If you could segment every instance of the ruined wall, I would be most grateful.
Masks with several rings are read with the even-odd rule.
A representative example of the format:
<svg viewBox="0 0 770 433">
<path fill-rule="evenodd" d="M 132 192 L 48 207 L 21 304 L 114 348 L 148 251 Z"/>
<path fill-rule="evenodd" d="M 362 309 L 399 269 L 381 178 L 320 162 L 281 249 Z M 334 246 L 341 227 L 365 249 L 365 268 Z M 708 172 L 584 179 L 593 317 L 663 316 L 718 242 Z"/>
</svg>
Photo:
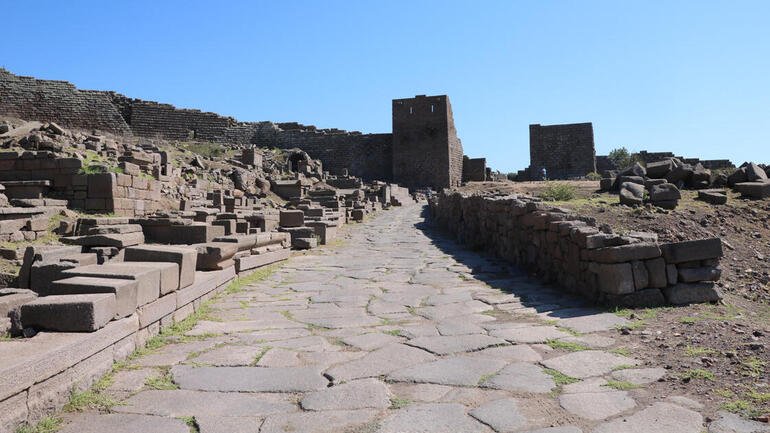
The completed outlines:
<svg viewBox="0 0 770 433">
<path fill-rule="evenodd" d="M 392 134 L 364 134 L 334 129 L 318 129 L 311 125 L 287 124 L 277 124 L 270 122 L 259 122 L 255 127 L 251 142 L 260 147 L 274 147 L 282 149 L 300 148 L 313 158 L 322 160 L 323 169 L 333 174 L 342 174 L 344 170 L 348 170 L 349 174 L 369 180 L 377 179 L 387 181 L 392 180 Z"/>
<path fill-rule="evenodd" d="M 576 124 L 548 125 L 533 124 L 529 126 L 530 130 L 530 172 L 535 176 L 539 176 L 540 170 L 545 166 L 548 178 L 553 179 L 564 179 L 583 176 L 596 170 L 593 128 L 591 123 L 578 123 Z"/>
<path fill-rule="evenodd" d="M 393 178 L 395 182 L 410 187 L 423 187 L 444 188 L 458 185 L 462 178 L 462 168 L 463 162 L 462 145 L 457 136 L 453 120 L 451 105 L 446 95 L 432 96 L 419 95 L 414 98 L 393 100 Z"/>
<path fill-rule="evenodd" d="M 688 164 L 695 165 L 700 164 L 707 169 L 719 169 L 734 168 L 735 166 L 729 159 L 707 160 L 702 160 L 698 158 L 685 158 L 681 156 L 677 156 L 672 152 L 651 152 L 642 150 L 635 154 L 644 164 L 660 161 L 669 158 L 676 158 Z M 625 167 L 618 167 L 605 155 L 596 155 L 597 172 L 601 173 L 608 170 L 619 170 Z"/>
<path fill-rule="evenodd" d="M 13 74 L 0 67 L 0 114 L 9 115 L 23 119 L 47 122 L 52 121 L 64 126 L 92 130 L 92 129 L 120 134 L 130 134 L 130 129 L 120 113 L 112 103 L 108 92 L 79 90 L 73 85 L 65 81 L 43 80 Z"/>
<path fill-rule="evenodd" d="M 722 255 L 721 241 L 717 238 L 658 245 L 655 234 L 645 233 L 631 234 L 626 236 L 600 231 L 590 218 L 584 218 L 527 198 L 514 196 L 498 197 L 443 193 L 430 201 L 431 218 L 436 223 L 452 232 L 460 242 L 472 248 L 484 249 L 513 263 L 531 270 L 548 282 L 555 282 L 566 289 L 580 294 L 594 301 L 623 306 L 643 307 L 698 302 L 717 301 L 721 296 L 713 280 L 719 279 L 719 259 Z"/>
<path fill-rule="evenodd" d="M 463 173 L 462 178 L 463 182 L 474 181 L 483 181 L 487 180 L 487 175 L 486 158 L 469 158 L 465 155 L 463 158 Z"/>
<path fill-rule="evenodd" d="M 67 200 L 71 208 L 103 213 L 114 213 L 120 216 L 132 216 L 148 214 L 160 209 L 161 191 L 161 182 L 147 177 L 116 173 L 81 174 L 82 161 L 76 158 L 56 158 L 51 152 L 12 152 L 0 152 L 0 181 L 13 188 L 23 187 L 23 182 L 32 182 L 29 187 L 43 191 L 45 197 Z"/>
<path fill-rule="evenodd" d="M 138 101 L 131 104 L 130 109 L 130 119 L 129 124 L 135 135 L 153 138 L 161 138 L 173 140 L 188 140 L 217 141 L 223 138 L 227 129 L 236 123 L 233 119 L 220 116 L 214 113 L 202 112 L 198 110 L 178 109 L 171 105 L 144 101 Z"/>
</svg>

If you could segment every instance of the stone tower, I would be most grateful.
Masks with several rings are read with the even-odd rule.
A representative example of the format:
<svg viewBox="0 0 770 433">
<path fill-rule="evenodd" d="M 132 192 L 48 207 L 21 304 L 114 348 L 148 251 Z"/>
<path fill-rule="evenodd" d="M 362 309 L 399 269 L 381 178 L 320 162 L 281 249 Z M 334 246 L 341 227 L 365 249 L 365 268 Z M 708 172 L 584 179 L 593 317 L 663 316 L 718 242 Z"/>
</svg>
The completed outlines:
<svg viewBox="0 0 770 433">
<path fill-rule="evenodd" d="M 445 188 L 459 185 L 462 178 L 463 156 L 462 145 L 456 134 L 450 101 L 446 95 L 429 96 L 419 95 L 413 98 L 393 100 L 393 178 L 395 182 L 412 188 L 419 187 Z"/>
</svg>

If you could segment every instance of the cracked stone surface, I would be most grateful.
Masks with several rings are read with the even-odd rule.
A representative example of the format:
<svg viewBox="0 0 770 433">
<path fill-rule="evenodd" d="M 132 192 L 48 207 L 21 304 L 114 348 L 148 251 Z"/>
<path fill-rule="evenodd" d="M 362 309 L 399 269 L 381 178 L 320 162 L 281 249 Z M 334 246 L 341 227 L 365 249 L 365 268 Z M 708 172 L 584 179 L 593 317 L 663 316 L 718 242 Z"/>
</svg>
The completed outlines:
<svg viewBox="0 0 770 433">
<path fill-rule="evenodd" d="M 441 432 L 500 433 L 656 433 L 747 432 L 754 427 L 726 414 L 707 426 L 698 402 L 686 397 L 656 395 L 655 387 L 664 370 L 653 364 L 642 364 L 616 343 L 617 327 L 626 320 L 538 282 L 502 261 L 466 250 L 437 232 L 424 229 L 420 205 L 384 211 L 364 223 L 341 227 L 342 243 L 292 256 L 271 275 L 235 293 L 221 295 L 211 302 L 211 317 L 199 322 L 181 339 L 129 361 L 131 368 L 117 372 L 106 393 L 118 401 L 109 414 L 90 411 L 67 414 L 62 433 L 115 432 L 184 433 L 191 431 L 180 418 L 193 417 L 200 433 L 346 432 L 377 433 Z M 590 350 L 571 352 L 553 340 L 587 346 Z M 611 381 L 631 382 L 638 387 L 624 391 L 613 389 Z"/>
</svg>

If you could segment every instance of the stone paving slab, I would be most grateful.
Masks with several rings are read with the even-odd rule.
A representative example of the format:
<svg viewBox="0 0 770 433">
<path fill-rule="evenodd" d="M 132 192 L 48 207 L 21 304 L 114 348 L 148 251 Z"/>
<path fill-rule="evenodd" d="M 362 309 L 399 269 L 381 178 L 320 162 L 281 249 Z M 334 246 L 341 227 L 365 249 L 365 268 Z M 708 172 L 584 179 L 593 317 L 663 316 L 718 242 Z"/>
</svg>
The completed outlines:
<svg viewBox="0 0 770 433">
<path fill-rule="evenodd" d="M 292 412 L 297 409 L 287 396 L 258 394 L 209 392 L 182 390 L 148 390 L 136 394 L 112 409 L 116 412 L 176 417 L 195 416 L 199 414 L 236 417 L 243 416 L 258 416 L 276 413 Z"/>
<path fill-rule="evenodd" d="M 134 433 L 138 432 L 149 433 L 189 433 L 189 428 L 183 421 L 178 419 L 154 416 L 122 414 L 106 414 L 102 415 L 101 414 L 81 414 L 76 417 L 59 431 L 61 433 L 102 433 L 106 432 L 115 433 Z"/>
<path fill-rule="evenodd" d="M 294 368 L 230 367 L 207 367 L 175 366 L 171 371 L 174 381 L 183 389 L 206 391 L 237 392 L 299 392 L 312 391 L 325 388 L 328 384 L 327 380 L 314 369 L 304 367 Z"/>
<path fill-rule="evenodd" d="M 188 427 L 177 418 L 194 417 L 200 433 L 411 433 L 495 433 L 747 433 L 757 426 L 724 415 L 709 426 L 699 412 L 704 408 L 690 396 L 655 396 L 656 380 L 665 379 L 665 370 L 615 353 L 617 328 L 626 320 L 540 283 L 501 261 L 465 250 L 438 233 L 420 231 L 420 207 L 391 209 L 364 223 L 340 229 L 341 245 L 327 246 L 290 258 L 272 275 L 236 293 L 226 294 L 213 302 L 211 320 L 201 321 L 187 335 L 192 340 L 168 345 L 131 361 L 136 370 L 119 371 L 108 394 L 120 400 L 110 415 L 68 414 L 67 433 L 98 431 L 141 431 L 188 432 Z M 161 376 L 168 367 L 176 389 L 150 390 L 145 385 L 148 377 Z M 568 352 L 549 340 L 581 344 L 591 350 Z M 631 382 L 640 388 L 624 391 L 612 389 L 608 380 Z M 557 385 L 559 374 L 577 379 L 575 383 Z"/>
<path fill-rule="evenodd" d="M 452 432 L 475 433 L 490 433 L 494 431 L 465 414 L 466 408 L 460 404 L 421 404 L 408 407 L 389 416 L 382 423 L 378 433 L 445 433 Z"/>
</svg>

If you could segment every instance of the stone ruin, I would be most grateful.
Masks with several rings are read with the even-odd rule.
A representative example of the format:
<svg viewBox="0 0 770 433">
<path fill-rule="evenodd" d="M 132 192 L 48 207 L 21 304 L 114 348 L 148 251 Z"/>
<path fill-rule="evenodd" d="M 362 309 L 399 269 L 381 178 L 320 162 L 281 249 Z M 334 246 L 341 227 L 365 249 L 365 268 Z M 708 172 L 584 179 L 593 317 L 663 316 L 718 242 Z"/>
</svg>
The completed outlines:
<svg viewBox="0 0 770 433">
<path fill-rule="evenodd" d="M 652 307 L 718 301 L 722 295 L 715 283 L 722 274 L 718 266 L 722 251 L 721 240 L 717 238 L 660 244 L 655 233 L 637 232 L 621 235 L 606 227 L 597 227 L 594 221 L 530 197 L 513 195 L 503 196 L 468 194 L 445 192 L 430 200 L 430 210 L 432 218 L 455 235 L 458 241 L 474 249 L 482 249 L 533 272 L 546 281 L 555 283 L 566 290 L 578 293 L 595 302 L 625 307 Z"/>
<path fill-rule="evenodd" d="M 769 178 L 770 168 L 752 163 L 744 163 L 739 168 L 725 172 L 713 172 L 699 163 L 694 166 L 683 162 L 677 158 L 668 158 L 658 161 L 650 162 L 644 165 L 638 162 L 621 172 L 613 171 L 605 172 L 605 177 L 600 180 L 600 189 L 604 191 L 618 191 L 621 205 L 638 206 L 647 203 L 665 209 L 675 209 L 681 197 L 681 190 L 685 188 L 698 190 L 698 199 L 713 204 L 726 204 L 728 199 L 725 187 L 731 187 L 745 198 L 754 199 L 762 199 L 770 196 L 770 182 Z"/>
<path fill-rule="evenodd" d="M 15 75 L 0 67 L 0 114 L 31 120 L 56 123 L 64 127 L 99 131 L 123 136 L 182 141 L 199 141 L 232 144 L 242 147 L 290 149 L 298 148 L 306 152 L 312 159 L 319 160 L 331 175 L 350 174 L 368 181 L 375 180 L 397 183 L 411 188 L 426 187 L 437 189 L 459 185 L 463 177 L 463 149 L 454 127 L 451 105 L 446 95 L 428 96 L 393 100 L 393 133 L 368 134 L 331 128 L 323 129 L 294 122 L 242 122 L 213 113 L 177 108 L 171 105 L 131 98 L 114 92 L 81 90 L 64 81 L 43 80 Z M 477 172 L 465 177 L 480 178 Z"/>
<path fill-rule="evenodd" d="M 592 173 L 620 172 L 628 167 L 617 167 L 607 155 L 596 155 L 592 122 L 570 124 L 545 125 L 535 124 L 529 126 L 530 136 L 530 165 L 527 169 L 519 171 L 516 177 L 517 181 L 542 180 L 542 169 L 546 169 L 547 179 L 580 179 Z M 714 170 L 735 168 L 730 160 L 701 160 L 697 158 L 676 157 L 672 152 L 650 152 L 643 150 L 634 155 L 644 164 L 653 163 L 658 161 L 675 159 L 682 164 Z"/>
</svg>

